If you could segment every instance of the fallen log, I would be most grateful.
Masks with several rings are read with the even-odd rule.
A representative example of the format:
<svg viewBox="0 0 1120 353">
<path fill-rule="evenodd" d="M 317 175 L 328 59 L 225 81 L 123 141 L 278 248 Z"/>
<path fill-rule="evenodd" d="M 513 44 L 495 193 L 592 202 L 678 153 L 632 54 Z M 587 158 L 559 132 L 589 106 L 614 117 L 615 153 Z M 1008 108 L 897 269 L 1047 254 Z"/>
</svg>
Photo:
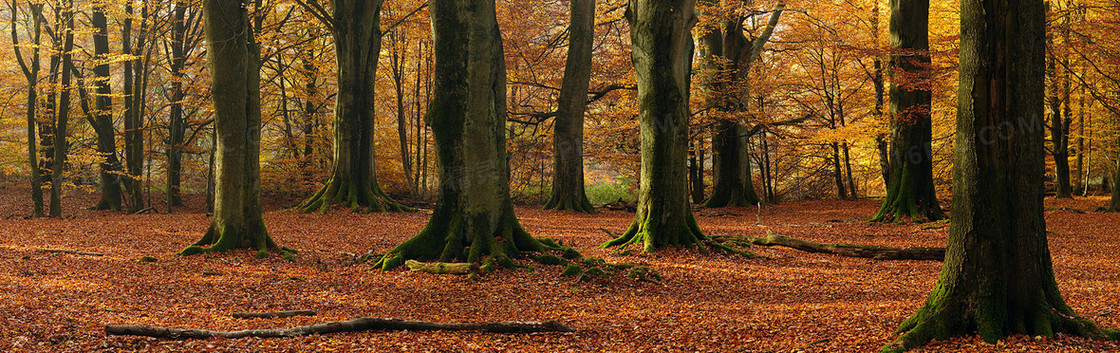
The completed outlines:
<svg viewBox="0 0 1120 353">
<path fill-rule="evenodd" d="M 480 271 L 478 265 L 471 263 L 445 263 L 441 262 L 433 263 L 423 263 L 413 260 L 407 260 L 405 264 L 412 271 L 417 271 L 435 274 L 456 274 L 460 275 L 465 274 L 476 273 Z"/>
<path fill-rule="evenodd" d="M 283 318 L 297 316 L 313 316 L 317 315 L 317 312 L 309 310 L 293 310 L 289 311 L 261 312 L 239 312 L 231 313 L 230 316 L 234 318 Z"/>
<path fill-rule="evenodd" d="M 813 253 L 826 253 L 849 257 L 868 258 L 879 260 L 928 260 L 943 261 L 945 254 L 945 248 L 939 247 L 920 247 L 898 248 L 880 246 L 839 243 L 817 243 L 783 236 L 767 231 L 767 237 L 760 238 L 745 236 L 741 237 L 733 236 L 713 236 L 714 241 L 725 242 L 731 241 L 763 246 L 781 246 Z"/>
<path fill-rule="evenodd" d="M 91 256 L 104 256 L 104 254 L 100 253 L 86 252 L 74 250 L 62 249 L 36 249 L 36 251 L 50 253 L 61 253 L 78 255 Z"/>
<path fill-rule="evenodd" d="M 565 332 L 574 332 L 572 328 L 556 321 L 496 321 L 465 323 L 443 323 L 387 318 L 364 317 L 355 319 L 282 329 L 255 329 L 235 331 L 215 331 L 200 329 L 188 329 L 159 327 L 144 325 L 105 325 L 105 332 L 110 335 L 118 335 L 141 336 L 170 339 L 204 339 L 213 337 L 236 338 L 254 337 L 265 338 L 291 337 L 318 334 L 325 334 L 345 332 L 397 330 L 430 331 L 442 330 L 455 331 L 482 331 L 496 333 Z"/>
</svg>

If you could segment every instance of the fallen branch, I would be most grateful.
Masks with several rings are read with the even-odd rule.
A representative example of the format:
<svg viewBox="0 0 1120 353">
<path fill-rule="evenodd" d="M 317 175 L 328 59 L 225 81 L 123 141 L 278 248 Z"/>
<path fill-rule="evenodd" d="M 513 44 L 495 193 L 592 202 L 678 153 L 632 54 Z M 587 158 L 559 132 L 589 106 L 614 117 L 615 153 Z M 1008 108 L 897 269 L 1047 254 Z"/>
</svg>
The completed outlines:
<svg viewBox="0 0 1120 353">
<path fill-rule="evenodd" d="M 101 253 L 96 253 L 79 251 L 75 250 L 59 249 L 35 249 L 39 252 L 54 253 L 61 253 L 78 255 L 91 256 L 105 256 Z"/>
<path fill-rule="evenodd" d="M 849 257 L 868 258 L 879 260 L 928 260 L 943 261 L 946 249 L 938 247 L 920 247 L 900 248 L 840 243 L 816 243 L 783 236 L 767 231 L 767 237 L 763 238 L 727 236 L 713 236 L 714 240 L 721 242 L 731 241 L 763 246 L 782 246 L 813 253 L 826 253 Z"/>
<path fill-rule="evenodd" d="M 523 322 L 519 321 L 496 321 L 469 323 L 442 323 L 397 319 L 364 317 L 351 320 L 325 323 L 284 329 L 255 329 L 235 331 L 214 331 L 199 329 L 186 329 L 159 327 L 144 325 L 105 325 L 105 332 L 110 335 L 120 335 L 141 336 L 171 339 L 204 339 L 214 337 L 234 338 L 255 337 L 263 338 L 304 336 L 304 335 L 381 330 L 402 330 L 425 331 L 443 330 L 458 331 L 482 331 L 496 333 L 561 332 L 574 332 L 572 328 L 556 321 Z"/>
<path fill-rule="evenodd" d="M 412 271 L 417 271 L 435 274 L 456 274 L 460 275 L 465 274 L 476 273 L 480 271 L 478 265 L 471 263 L 445 263 L 441 262 L 433 263 L 423 263 L 413 260 L 407 260 L 405 263 L 408 268 Z"/>
<path fill-rule="evenodd" d="M 231 313 L 230 316 L 234 318 L 283 318 L 297 316 L 313 316 L 317 315 L 317 312 L 309 310 L 294 310 L 290 311 L 260 312 L 241 312 Z"/>
</svg>

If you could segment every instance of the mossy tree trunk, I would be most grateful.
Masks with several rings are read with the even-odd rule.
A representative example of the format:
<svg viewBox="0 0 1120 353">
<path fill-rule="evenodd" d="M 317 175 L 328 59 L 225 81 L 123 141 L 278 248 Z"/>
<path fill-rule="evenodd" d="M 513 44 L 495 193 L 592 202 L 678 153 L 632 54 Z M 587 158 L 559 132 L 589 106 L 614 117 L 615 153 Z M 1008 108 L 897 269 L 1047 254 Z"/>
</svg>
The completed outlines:
<svg viewBox="0 0 1120 353">
<path fill-rule="evenodd" d="M 93 40 L 95 57 L 100 60 L 94 68 L 94 84 L 96 88 L 94 129 L 97 136 L 97 151 L 101 160 L 99 164 L 99 183 L 100 199 L 92 209 L 120 211 L 122 204 L 122 193 L 119 174 L 121 166 L 116 153 L 116 145 L 115 128 L 113 123 L 112 92 L 109 79 L 110 75 L 108 33 L 108 25 L 103 3 L 94 2 L 91 20 L 91 24 L 94 28 Z"/>
<path fill-rule="evenodd" d="M 558 100 L 557 115 L 554 122 L 553 149 L 553 175 L 551 195 L 543 208 L 554 210 L 566 210 L 591 213 L 596 211 L 586 196 L 582 153 L 584 116 L 586 110 L 588 87 L 590 80 L 595 18 L 595 0 L 571 0 L 571 23 L 569 29 L 569 46 L 564 76 Z"/>
<path fill-rule="evenodd" d="M 924 306 L 901 325 L 899 338 L 882 350 L 901 351 L 919 346 L 931 340 L 976 332 L 987 342 L 995 342 L 1012 334 L 1052 336 L 1057 333 L 1094 337 L 1119 337 L 1116 333 L 1099 329 L 1091 322 L 1078 317 L 1062 299 L 1054 276 L 1047 240 L 1043 203 L 1044 150 L 1043 145 L 1045 20 L 1043 0 L 1021 1 L 1013 6 L 996 0 L 964 0 L 962 4 L 961 18 L 962 26 L 957 134 L 955 139 L 953 201 L 946 256 L 939 280 Z"/>
<path fill-rule="evenodd" d="M 390 250 L 376 265 L 384 269 L 396 268 L 407 260 L 478 263 L 488 256 L 487 261 L 510 265 L 509 259 L 519 257 L 526 251 L 545 251 L 551 247 L 529 235 L 520 225 L 514 213 L 509 193 L 505 139 L 506 111 L 506 74 L 501 36 L 497 23 L 494 0 L 446 0 L 430 2 L 429 9 L 434 37 L 433 93 L 426 119 L 434 135 L 438 153 L 439 177 L 439 194 L 436 208 L 426 227 L 416 236 Z"/>
<path fill-rule="evenodd" d="M 211 76 L 211 101 L 213 106 L 217 141 L 216 151 L 215 204 L 211 225 L 201 240 L 179 253 L 185 255 L 242 248 L 256 249 L 260 258 L 275 250 L 288 257 L 289 253 L 275 244 L 265 228 L 260 200 L 260 129 L 261 125 L 259 48 L 248 20 L 247 9 L 250 5 L 242 1 L 216 0 L 204 0 L 203 5 L 203 24 L 206 42 L 208 70 Z"/>
<path fill-rule="evenodd" d="M 928 85 L 930 74 L 930 62 L 928 32 L 929 0 L 892 0 L 889 27 L 891 34 L 891 54 L 889 64 L 889 74 L 892 83 L 889 91 L 891 119 L 890 123 L 891 139 L 888 180 L 886 197 L 879 211 L 871 218 L 871 222 L 914 221 L 936 221 L 945 217 L 938 202 L 932 176 L 932 142 L 931 95 Z"/>
<path fill-rule="evenodd" d="M 667 246 L 696 248 L 704 252 L 711 246 L 720 249 L 699 229 L 688 202 L 686 157 L 688 144 L 689 92 L 693 45 L 691 30 L 697 21 L 694 0 L 630 0 L 626 14 L 631 30 L 632 52 L 631 57 L 637 76 L 641 146 L 641 170 L 639 199 L 635 218 L 627 230 L 619 237 L 605 243 L 600 247 L 639 245 L 647 253 Z"/>
<path fill-rule="evenodd" d="M 299 209 L 306 212 L 327 210 L 332 204 L 340 203 L 354 211 L 363 210 L 369 212 L 400 211 L 407 209 L 386 196 L 377 182 L 374 160 L 375 145 L 373 140 L 376 108 L 374 104 L 376 73 L 381 45 L 380 16 L 381 0 L 333 0 L 332 5 L 333 14 L 320 13 L 320 18 L 324 19 L 332 30 L 336 55 L 338 92 L 335 103 L 333 143 L 333 163 L 331 176 L 323 187 L 300 205 Z"/>
</svg>

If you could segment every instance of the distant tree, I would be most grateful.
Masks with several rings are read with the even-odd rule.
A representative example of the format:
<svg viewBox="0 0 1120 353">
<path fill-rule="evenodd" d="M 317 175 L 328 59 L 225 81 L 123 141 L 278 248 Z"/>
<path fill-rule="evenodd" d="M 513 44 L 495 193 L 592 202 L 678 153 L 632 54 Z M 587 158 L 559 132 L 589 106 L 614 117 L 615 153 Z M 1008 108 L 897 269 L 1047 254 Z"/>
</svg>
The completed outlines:
<svg viewBox="0 0 1120 353">
<path fill-rule="evenodd" d="M 75 6 L 73 0 L 60 0 L 55 10 L 58 24 L 58 35 L 62 41 L 56 40 L 56 51 L 61 53 L 61 75 L 58 98 L 54 111 L 53 157 L 51 161 L 51 191 L 49 209 L 49 217 L 61 217 L 62 213 L 61 207 L 63 171 L 66 165 L 68 146 L 67 135 L 71 103 L 71 85 L 74 68 L 73 52 L 74 42 L 74 16 Z"/>
<path fill-rule="evenodd" d="M 946 256 L 939 280 L 924 306 L 900 326 L 898 339 L 882 350 L 894 352 L 914 348 L 932 340 L 977 332 L 985 341 L 993 343 L 1012 334 L 1052 336 L 1057 333 L 1100 338 L 1120 338 L 1120 333 L 1100 329 L 1090 321 L 1077 316 L 1061 297 L 1054 275 L 1048 246 L 1043 206 L 1044 151 L 1042 117 L 1044 113 L 1045 13 L 1043 0 L 1020 1 L 1013 6 L 993 0 L 964 0 L 961 5 L 961 39 L 959 95 L 953 174 L 953 201 Z"/>
<path fill-rule="evenodd" d="M 572 0 L 570 6 L 569 44 L 563 81 L 559 93 L 557 114 L 554 122 L 553 147 L 553 174 L 551 195 L 543 208 L 554 210 L 566 210 L 591 213 L 595 211 L 586 195 L 584 180 L 583 155 L 583 135 L 584 115 L 587 103 L 587 95 L 590 81 L 595 19 L 595 0 Z"/>
<path fill-rule="evenodd" d="M 110 56 L 108 36 L 108 23 L 105 11 L 106 2 L 94 1 L 92 9 L 91 24 L 94 30 L 93 37 L 94 53 L 97 63 L 94 69 L 94 85 L 96 89 L 96 96 L 94 100 L 94 120 L 92 125 L 97 136 L 97 151 L 101 160 L 99 164 L 99 187 L 100 199 L 93 209 L 119 211 L 122 207 L 122 193 L 120 179 L 120 170 L 121 166 L 117 156 L 116 138 L 112 107 L 112 90 L 110 80 Z"/>
<path fill-rule="evenodd" d="M 368 212 L 399 211 L 408 209 L 384 194 L 377 180 L 374 159 L 374 117 L 377 108 L 374 104 L 376 73 L 381 47 L 380 13 L 383 0 L 332 0 L 329 12 L 314 1 L 297 1 L 321 21 L 332 33 L 336 54 L 338 94 L 335 103 L 333 144 L 333 165 L 330 178 L 322 188 L 297 207 L 304 212 L 318 211 L 323 212 L 335 203 L 341 203 L 355 211 L 364 210 Z"/>
<path fill-rule="evenodd" d="M 434 40 L 434 87 L 426 119 L 434 134 L 439 160 L 439 193 L 436 207 L 426 227 L 416 236 L 392 249 L 380 259 L 376 266 L 385 269 L 397 268 L 407 260 L 477 262 L 488 256 L 487 263 L 511 265 L 509 258 L 518 258 L 526 251 L 542 252 L 557 246 L 543 243 L 529 235 L 521 226 L 515 215 L 510 196 L 506 146 L 506 73 L 503 48 L 495 11 L 495 0 L 445 0 L 430 2 L 429 10 Z"/>
<path fill-rule="evenodd" d="M 216 132 L 216 170 L 215 205 L 210 227 L 201 240 L 181 251 L 181 256 L 240 248 L 257 249 L 259 257 L 266 257 L 270 251 L 277 251 L 286 258 L 290 258 L 289 250 L 276 245 L 265 228 L 260 200 L 260 134 L 261 120 L 260 97 L 260 50 L 247 14 L 249 4 L 242 1 L 220 0 L 203 0 L 203 22 L 206 42 L 207 64 L 211 79 L 211 102 L 213 106 Z"/>
<path fill-rule="evenodd" d="M 26 110 L 28 165 L 30 172 L 30 181 L 33 210 L 32 217 L 43 217 L 43 205 L 41 179 L 38 159 L 36 131 L 37 122 L 38 92 L 37 84 L 39 80 L 40 62 L 40 48 L 43 26 L 43 4 L 37 3 L 28 4 L 32 24 L 30 32 L 33 38 L 31 44 L 32 51 L 30 59 L 24 59 L 16 24 L 20 9 L 16 0 L 11 0 L 9 4 L 12 21 L 10 28 L 10 33 L 16 60 L 26 80 L 27 88 Z"/>
<path fill-rule="evenodd" d="M 626 15 L 630 25 L 630 33 L 633 46 L 631 56 L 637 77 L 641 150 L 641 167 L 639 197 L 635 218 L 627 230 L 621 236 L 602 245 L 601 248 L 639 244 L 646 253 L 664 247 L 691 247 L 706 252 L 709 246 L 719 249 L 699 228 L 688 202 L 687 177 L 689 98 L 690 76 L 693 49 L 692 28 L 696 23 L 695 0 L 630 0 Z"/>
<path fill-rule="evenodd" d="M 891 54 L 889 63 L 891 84 L 889 91 L 890 107 L 890 150 L 887 195 L 879 211 L 870 219 L 874 222 L 885 222 L 911 220 L 924 221 L 936 221 L 945 217 L 938 202 L 933 181 L 931 94 L 929 87 L 931 64 L 929 49 L 929 0 L 890 0 L 891 16 L 889 24 L 891 43 Z"/>
</svg>

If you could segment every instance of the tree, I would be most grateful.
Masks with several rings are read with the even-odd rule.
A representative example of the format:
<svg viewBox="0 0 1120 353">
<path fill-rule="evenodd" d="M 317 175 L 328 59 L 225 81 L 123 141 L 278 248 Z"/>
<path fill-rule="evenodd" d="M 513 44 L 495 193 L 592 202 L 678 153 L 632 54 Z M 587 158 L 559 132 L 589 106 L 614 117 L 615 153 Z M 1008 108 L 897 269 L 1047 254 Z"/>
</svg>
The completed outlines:
<svg viewBox="0 0 1120 353">
<path fill-rule="evenodd" d="M 54 148 L 52 162 L 51 183 L 51 191 L 49 209 L 49 217 L 61 217 L 62 180 L 68 147 L 67 134 L 70 110 L 70 86 L 73 73 L 74 19 L 74 12 L 75 8 L 73 0 L 60 0 L 56 9 L 56 13 L 60 13 L 58 30 L 62 38 L 61 47 L 56 40 L 56 49 L 60 49 L 61 54 L 61 71 L 60 90 L 55 111 L 55 124 L 52 144 Z"/>
<path fill-rule="evenodd" d="M 120 181 L 120 164 L 117 158 L 115 130 L 112 109 L 112 92 L 110 80 L 108 29 L 104 2 L 94 2 L 92 10 L 91 23 L 95 31 L 93 35 L 94 53 L 97 63 L 94 69 L 94 85 L 96 89 L 96 96 L 94 100 L 95 117 L 93 126 L 97 137 L 97 152 L 102 159 L 99 165 L 99 183 L 100 199 L 92 209 L 121 211 L 121 203 L 122 193 Z"/>
<path fill-rule="evenodd" d="M 376 71 L 381 46 L 380 11 L 383 0 L 332 0 L 332 9 L 329 13 L 314 1 L 298 2 L 323 23 L 332 32 L 336 54 L 338 94 L 335 101 L 333 146 L 333 165 L 330 178 L 320 190 L 297 207 L 304 212 L 318 211 L 323 212 L 333 204 L 341 202 L 355 211 L 364 209 L 368 212 L 401 211 L 408 209 L 387 197 L 378 184 L 374 162 L 374 116 L 376 109 L 373 101 L 375 94 Z"/>
<path fill-rule="evenodd" d="M 757 59 L 773 33 L 784 10 L 784 2 L 778 1 L 771 13 L 770 19 L 760 35 L 752 41 L 745 38 L 743 25 L 749 16 L 734 15 L 719 24 L 721 28 L 711 28 L 703 38 L 705 59 L 718 72 L 707 85 L 715 98 L 712 105 L 725 114 L 744 110 L 747 98 L 746 83 L 751 64 Z M 760 200 L 754 188 L 749 156 L 747 152 L 749 135 L 741 122 L 728 118 L 722 118 L 714 125 L 712 142 L 715 178 L 712 195 L 703 203 L 705 207 L 745 206 L 757 204 Z"/>
<path fill-rule="evenodd" d="M 436 208 L 427 225 L 418 235 L 392 249 L 380 259 L 376 266 L 387 270 L 400 266 L 405 260 L 479 262 L 489 255 L 487 262 L 511 266 L 510 258 L 517 258 L 527 251 L 542 252 L 559 247 L 535 239 L 522 228 L 514 213 L 510 196 L 505 136 L 506 124 L 506 73 L 502 40 L 497 23 L 494 0 L 447 0 L 431 2 L 429 9 L 434 40 L 433 51 L 435 62 L 433 67 L 434 87 L 426 118 L 435 138 L 439 167 L 439 191 Z"/>
<path fill-rule="evenodd" d="M 173 8 L 170 50 L 169 67 L 172 78 L 170 91 L 171 99 L 168 116 L 167 159 L 166 197 L 169 212 L 173 206 L 182 206 L 181 191 L 182 158 L 187 128 L 184 116 L 183 102 L 186 98 L 186 93 L 183 87 L 183 81 L 187 78 L 184 71 L 188 54 L 191 50 L 188 40 L 188 26 L 195 22 L 195 12 L 191 11 L 188 18 L 188 3 L 184 0 L 177 0 Z"/>
<path fill-rule="evenodd" d="M 291 258 L 290 249 L 279 247 L 270 237 L 265 227 L 260 199 L 260 136 L 261 132 L 260 85 L 260 53 L 247 13 L 248 4 L 243 1 L 217 0 L 203 0 L 203 21 L 207 53 L 207 64 L 211 79 L 211 101 L 214 111 L 217 157 L 215 203 L 211 224 L 201 240 L 181 251 L 181 255 L 223 251 L 238 248 L 257 249 L 259 257 L 266 257 L 270 251 L 277 251 L 286 258 Z"/>
<path fill-rule="evenodd" d="M 1056 61 L 1063 60 L 1068 61 L 1054 44 L 1055 31 L 1061 30 L 1067 32 L 1066 38 L 1068 42 L 1068 16 L 1063 16 L 1065 23 L 1060 25 L 1050 26 L 1051 30 L 1047 34 L 1047 77 L 1050 83 L 1046 100 L 1046 104 L 1050 112 L 1050 121 L 1049 128 L 1051 140 L 1051 154 L 1055 163 L 1055 186 L 1057 198 L 1073 198 L 1070 177 L 1069 154 L 1069 137 L 1072 120 L 1070 113 L 1070 91 L 1068 75 L 1058 75 Z M 1047 1 L 1047 13 L 1051 13 L 1051 3 Z M 1062 65 L 1068 67 L 1068 62 Z M 1059 22 L 1055 18 L 1054 23 Z M 1058 58 L 1060 54 L 1064 58 Z"/>
<path fill-rule="evenodd" d="M 1120 334 L 1100 329 L 1090 321 L 1078 317 L 1062 298 L 1055 280 L 1048 246 L 1043 206 L 1043 129 L 1045 44 L 1043 0 L 1021 1 L 1012 6 L 993 0 L 962 0 L 959 96 L 953 174 L 953 203 L 945 261 L 937 284 L 923 307 L 900 326 L 898 339 L 882 350 L 903 351 L 936 339 L 976 332 L 986 341 L 993 342 L 1012 334 L 1051 336 L 1060 333 L 1082 336 L 1120 338 Z"/>
<path fill-rule="evenodd" d="M 23 54 L 20 48 L 16 25 L 16 19 L 19 13 L 16 0 L 9 2 L 12 19 L 12 24 L 10 28 L 10 33 L 17 62 L 25 77 L 28 89 L 26 99 L 27 145 L 31 192 L 33 208 L 32 217 L 43 217 L 43 205 L 41 179 L 36 142 L 36 115 L 38 103 L 37 99 L 40 64 L 40 49 L 43 22 L 42 15 L 43 3 L 33 3 L 29 4 L 33 24 L 32 37 L 33 50 L 30 59 L 25 61 Z"/>
<path fill-rule="evenodd" d="M 145 63 L 138 58 L 145 46 L 148 3 L 144 3 L 141 11 L 139 35 L 134 46 L 133 40 L 134 14 L 133 0 L 126 0 L 125 9 L 126 16 L 123 24 L 121 42 L 122 54 L 127 57 L 123 64 L 122 84 L 124 93 L 124 116 L 125 166 L 127 174 L 123 177 L 123 185 L 125 189 L 129 212 L 138 212 L 144 208 L 142 188 L 142 173 L 144 153 L 143 128 L 143 86 L 142 82 L 143 75 L 140 66 Z"/>
<path fill-rule="evenodd" d="M 583 155 L 583 129 L 588 89 L 590 81 L 595 19 L 595 0 L 571 0 L 571 23 L 569 29 L 569 45 L 564 75 L 559 95 L 557 114 L 554 121 L 553 148 L 553 174 L 551 195 L 543 208 L 554 210 L 566 210 L 591 213 L 596 212 L 586 195 L 584 180 Z"/>
<path fill-rule="evenodd" d="M 688 203 L 687 182 L 687 164 L 690 72 L 693 47 L 691 29 L 696 23 L 695 0 L 630 0 L 626 15 L 633 45 L 631 57 L 637 76 L 641 146 L 641 168 L 639 198 L 635 218 L 627 230 L 619 237 L 603 244 L 601 248 L 639 244 L 646 253 L 668 246 L 696 248 L 705 253 L 708 247 L 723 251 L 727 249 L 714 244 L 699 228 Z"/>
<path fill-rule="evenodd" d="M 944 215 L 938 202 L 933 182 L 931 95 L 929 87 L 931 61 L 929 51 L 929 0 L 890 0 L 891 16 L 889 24 L 891 43 L 891 54 L 889 64 L 889 76 L 892 82 L 889 92 L 891 121 L 890 126 L 890 150 L 887 195 L 879 211 L 871 218 L 871 222 L 885 222 L 911 220 L 932 221 L 943 219 Z"/>
</svg>

